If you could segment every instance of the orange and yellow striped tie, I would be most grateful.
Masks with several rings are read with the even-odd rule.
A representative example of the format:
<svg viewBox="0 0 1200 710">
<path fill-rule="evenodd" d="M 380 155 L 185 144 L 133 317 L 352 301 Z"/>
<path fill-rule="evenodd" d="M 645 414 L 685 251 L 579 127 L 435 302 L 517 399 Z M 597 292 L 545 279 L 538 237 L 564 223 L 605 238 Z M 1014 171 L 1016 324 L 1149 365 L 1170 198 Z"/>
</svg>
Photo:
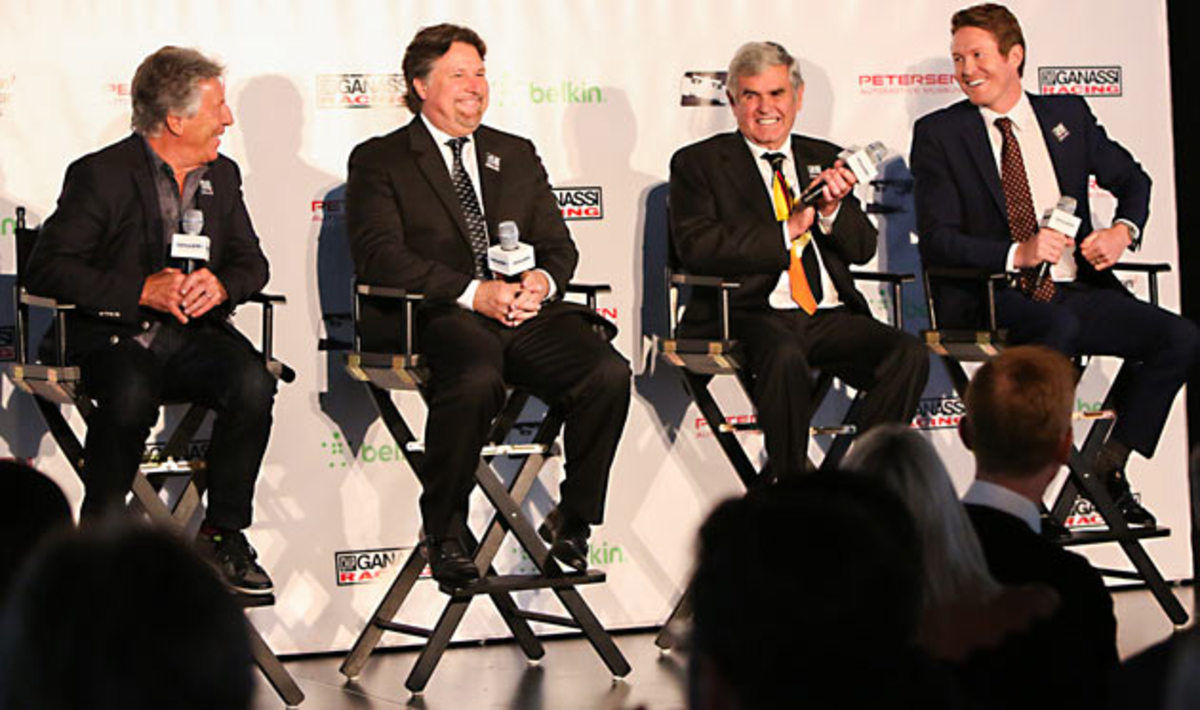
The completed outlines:
<svg viewBox="0 0 1200 710">
<path fill-rule="evenodd" d="M 813 315 L 817 309 L 817 303 L 802 262 L 801 255 L 811 240 L 811 232 L 806 232 L 792 242 L 788 270 L 792 300 L 809 315 Z M 780 222 L 786 221 L 790 216 L 795 205 L 794 197 L 782 169 L 785 156 L 781 153 L 768 153 L 762 157 L 770 162 L 773 174 L 772 187 L 772 200 L 776 219 Z"/>
</svg>

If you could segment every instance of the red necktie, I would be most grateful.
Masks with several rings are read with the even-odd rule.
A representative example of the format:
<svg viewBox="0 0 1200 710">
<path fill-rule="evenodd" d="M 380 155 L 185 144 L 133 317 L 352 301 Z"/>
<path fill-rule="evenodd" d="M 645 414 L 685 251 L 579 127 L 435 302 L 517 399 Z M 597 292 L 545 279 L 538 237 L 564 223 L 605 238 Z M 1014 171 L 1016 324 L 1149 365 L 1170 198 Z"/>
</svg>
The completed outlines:
<svg viewBox="0 0 1200 710">
<path fill-rule="evenodd" d="M 1001 160 L 1001 180 L 1010 232 L 1013 241 L 1020 243 L 1032 238 L 1038 230 L 1029 184 L 1020 147 L 1013 132 L 1012 121 L 1006 117 L 999 117 L 994 122 L 1002 135 Z M 1038 279 L 1039 266 L 1021 270 L 1020 290 L 1037 302 L 1050 302 L 1055 292 L 1055 285 L 1052 278 Z"/>
</svg>

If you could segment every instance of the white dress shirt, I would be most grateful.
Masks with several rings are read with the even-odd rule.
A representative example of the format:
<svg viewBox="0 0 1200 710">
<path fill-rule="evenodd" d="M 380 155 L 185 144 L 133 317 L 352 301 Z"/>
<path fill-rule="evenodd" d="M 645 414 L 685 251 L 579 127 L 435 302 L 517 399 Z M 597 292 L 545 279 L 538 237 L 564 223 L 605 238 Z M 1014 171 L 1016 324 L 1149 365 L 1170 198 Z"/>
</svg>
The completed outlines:
<svg viewBox="0 0 1200 710">
<path fill-rule="evenodd" d="M 1042 530 L 1041 517 L 1038 507 L 1027 498 L 1005 487 L 977 479 L 971 485 L 963 497 L 962 502 L 988 507 L 1015 516 L 1024 522 L 1034 532 L 1040 535 Z"/>
<path fill-rule="evenodd" d="M 769 197 L 772 196 L 774 175 L 770 163 L 761 157 L 769 153 L 782 153 L 785 157 L 782 168 L 793 194 L 797 199 L 802 187 L 812 180 L 799 181 L 790 139 L 776 151 L 758 145 L 743 136 L 757 166 Z M 820 267 L 822 296 L 817 305 L 819 309 L 836 307 L 843 304 L 824 264 L 821 254 L 814 241 L 810 241 L 806 248 L 814 249 Z M 792 299 L 788 270 L 784 270 L 768 298 L 768 302 L 771 307 L 778 310 L 787 310 L 799 308 L 798 304 Z M 825 235 L 832 234 L 833 224 L 840 209 L 840 203 L 833 215 L 826 217 L 817 211 L 817 225 Z M 782 242 L 785 249 L 790 250 L 792 241 L 788 233 L 787 222 L 781 222 L 780 227 Z"/>
</svg>

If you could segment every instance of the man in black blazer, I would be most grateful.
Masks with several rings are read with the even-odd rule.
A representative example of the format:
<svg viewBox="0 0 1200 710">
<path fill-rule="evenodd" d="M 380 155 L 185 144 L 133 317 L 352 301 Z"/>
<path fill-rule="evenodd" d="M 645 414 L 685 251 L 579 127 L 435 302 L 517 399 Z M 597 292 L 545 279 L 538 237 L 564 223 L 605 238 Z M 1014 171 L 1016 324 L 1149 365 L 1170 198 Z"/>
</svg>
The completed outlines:
<svg viewBox="0 0 1200 710">
<path fill-rule="evenodd" d="M 1134 497 L 1123 472 L 1131 449 L 1152 457 L 1174 399 L 1195 364 L 1200 347 L 1200 335 L 1192 322 L 1130 296 L 1110 270 L 1127 248 L 1137 249 L 1148 214 L 1151 180 L 1129 152 L 1108 137 L 1082 98 L 1070 96 L 1032 96 L 1020 89 L 1026 46 L 1017 20 L 1005 7 L 989 4 L 963 9 L 952 18 L 952 51 L 957 77 L 968 99 L 921 118 L 915 125 L 911 157 L 921 254 L 926 266 L 974 267 L 994 272 L 1020 270 L 1029 274 L 1027 287 L 999 289 L 995 305 L 998 327 L 1008 329 L 1011 343 L 1043 343 L 1071 357 L 1082 353 L 1125 357 L 1127 381 L 1116 390 L 1117 421 L 1098 458 L 1097 469 L 1131 524 L 1154 524 L 1154 518 Z M 975 327 L 982 311 L 982 294 L 966 285 L 947 284 L 936 293 L 943 322 L 949 327 Z M 1077 241 L 1027 218 L 1024 229 L 1009 222 L 1025 202 L 1036 217 L 1057 203 L 1061 195 L 1075 198 L 1081 223 Z M 1119 201 L 1112 226 L 1093 228 L 1089 201 L 1089 175 Z M 1038 286 L 1038 269 L 1048 269 L 1049 286 Z M 1006 179 L 1004 160 L 1016 167 Z M 1008 193 L 1024 189 L 1026 197 Z"/>
<path fill-rule="evenodd" d="M 86 494 L 81 514 L 86 521 L 121 509 L 163 399 L 196 401 L 217 412 L 207 456 L 208 506 L 199 541 L 237 591 L 254 594 L 271 593 L 272 585 L 242 531 L 251 524 L 254 485 L 269 437 L 275 382 L 250 344 L 227 322 L 232 309 L 266 284 L 269 270 L 242 198 L 240 173 L 234 161 L 217 153 L 222 133 L 234 121 L 224 98 L 223 68 L 194 50 L 166 46 L 142 61 L 131 84 L 134 135 L 76 161 L 68 169 L 56 211 L 46 220 L 27 265 L 28 290 L 77 305 L 67 318 L 68 360 L 80 366 L 83 389 L 97 407 L 88 420 L 83 469 Z M 207 259 L 185 260 L 172 255 L 184 212 L 192 208 L 203 213 L 203 234 L 209 241 Z"/>
<path fill-rule="evenodd" d="M 1082 556 L 1063 549 L 1042 537 L 1039 507 L 1046 489 L 1069 459 L 1072 443 L 1071 415 L 1074 401 L 1075 369 L 1064 356 L 1044 346 L 1017 346 L 1006 350 L 978 370 L 968 389 L 960 434 L 976 460 L 976 476 L 963 501 L 980 540 L 990 571 L 1002 585 L 1049 584 L 1062 597 L 1058 611 L 1025 634 L 1009 640 L 997 656 L 996 707 L 1052 707 L 1076 703 L 1103 708 L 1117 660 L 1113 603 L 1100 575 Z"/>
<path fill-rule="evenodd" d="M 477 461 L 491 422 L 503 404 L 506 383 L 528 386 L 539 398 L 566 408 L 566 478 L 561 487 L 562 500 L 540 529 L 556 558 L 577 569 L 586 569 L 589 527 L 602 521 L 608 474 L 628 410 L 630 373 L 627 362 L 606 342 L 616 332 L 614 327 L 586 308 L 560 300 L 579 258 L 533 145 L 527 140 L 480 125 L 488 100 L 484 42 L 469 28 L 444 24 L 421 29 L 407 48 L 403 62 L 409 108 L 417 115 L 407 126 L 357 146 L 349 160 L 347 212 L 351 248 L 360 282 L 401 287 L 426 297 L 416 316 L 417 339 L 431 371 L 425 462 L 418 473 L 422 482 L 421 511 L 432 573 L 448 584 L 467 582 L 478 575 L 461 542 Z M 512 281 L 492 277 L 485 252 L 503 221 L 515 221 L 522 241 L 535 248 L 536 266 Z M 398 337 L 396 324 L 364 322 L 370 336 L 381 342 Z"/>
<path fill-rule="evenodd" d="M 754 381 L 752 392 L 772 469 L 780 476 L 805 470 L 815 369 L 828 370 L 855 388 L 867 391 L 858 423 L 860 432 L 880 422 L 906 422 L 912 417 L 929 373 L 925 348 L 914 337 L 873 320 L 865 298 L 854 287 L 847 265 L 865 263 L 875 255 L 877 234 L 852 193 L 857 178 L 837 159 L 838 147 L 825 141 L 791 134 L 804 89 L 797 62 L 783 47 L 770 41 L 744 44 L 733 57 L 728 74 L 728 94 L 739 131 L 717 135 L 679 150 L 671 160 L 670 191 L 673 249 L 680 263 L 690 273 L 724 276 L 742 283 L 731 295 L 733 336 L 743 344 Z M 684 331 L 713 330 L 717 316 L 716 296 L 700 293 L 688 304 L 683 321 Z M 794 200 L 800 187 L 826 183 L 815 209 Z"/>
</svg>

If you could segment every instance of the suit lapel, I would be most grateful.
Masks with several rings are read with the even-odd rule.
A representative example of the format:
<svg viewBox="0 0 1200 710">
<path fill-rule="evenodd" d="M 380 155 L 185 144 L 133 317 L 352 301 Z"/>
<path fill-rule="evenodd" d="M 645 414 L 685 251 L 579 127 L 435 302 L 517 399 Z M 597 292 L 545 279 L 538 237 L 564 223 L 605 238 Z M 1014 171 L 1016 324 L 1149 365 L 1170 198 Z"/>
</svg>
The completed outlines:
<svg viewBox="0 0 1200 710">
<path fill-rule="evenodd" d="M 147 153 L 141 137 L 135 134 L 128 139 L 129 151 L 127 156 L 129 163 L 130 173 L 133 177 L 139 202 L 143 213 L 143 223 L 145 227 L 142 235 L 143 261 L 149 273 L 156 273 L 165 266 L 165 245 L 162 238 L 163 232 L 162 218 L 153 174 L 154 164 Z"/>
<path fill-rule="evenodd" d="M 431 135 L 418 115 L 409 125 L 410 149 L 414 155 L 417 166 L 456 224 L 461 238 L 469 245 L 468 230 L 459 200 L 439 147 L 435 145 Z"/>
<path fill-rule="evenodd" d="M 992 149 L 986 126 L 979 110 L 973 105 L 965 104 L 962 119 L 962 131 L 963 143 L 969 156 L 974 163 L 1001 214 L 1007 215 L 1000 175 Z"/>
<path fill-rule="evenodd" d="M 1049 102 L 1042 102 L 1041 97 L 1029 95 L 1030 105 L 1037 119 L 1054 170 L 1058 188 L 1061 192 L 1064 186 L 1069 184 L 1064 178 L 1062 172 L 1065 168 L 1066 158 L 1062 142 L 1053 133 L 1053 123 L 1055 118 L 1050 115 L 1052 106 Z"/>
<path fill-rule="evenodd" d="M 497 221 L 500 217 L 499 209 L 501 200 L 501 176 L 502 162 L 498 155 L 488 152 L 490 145 L 485 132 L 481 127 L 474 135 L 477 170 L 480 177 L 484 213 L 490 241 L 491 236 L 497 233 Z"/>
<path fill-rule="evenodd" d="M 725 168 L 723 172 L 756 214 L 770 215 L 774 219 L 771 200 L 763 184 L 763 179 L 756 163 L 757 157 L 748 148 L 745 140 L 740 133 L 735 132 L 729 136 L 723 147 L 721 158 Z"/>
</svg>

